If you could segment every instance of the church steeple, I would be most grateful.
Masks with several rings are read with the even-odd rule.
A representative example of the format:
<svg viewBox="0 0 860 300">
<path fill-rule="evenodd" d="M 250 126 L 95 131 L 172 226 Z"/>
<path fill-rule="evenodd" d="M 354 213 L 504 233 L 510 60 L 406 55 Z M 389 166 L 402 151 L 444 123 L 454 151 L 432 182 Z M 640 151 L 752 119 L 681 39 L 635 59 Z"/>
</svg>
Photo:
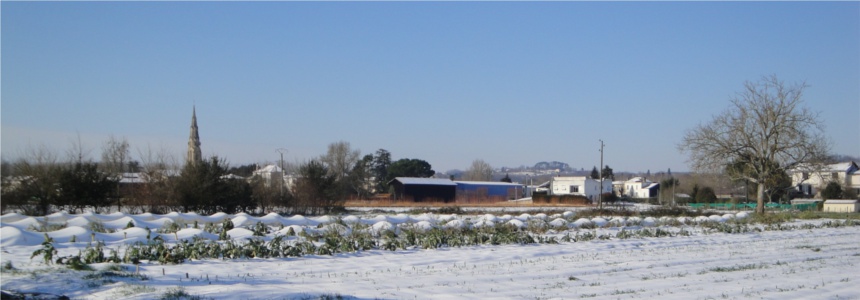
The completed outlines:
<svg viewBox="0 0 860 300">
<path fill-rule="evenodd" d="M 193 107 L 191 128 L 190 131 L 190 136 L 188 144 L 187 163 L 196 163 L 202 161 L 202 154 L 200 146 L 201 145 L 199 137 L 196 116 L 196 107 Z"/>
</svg>

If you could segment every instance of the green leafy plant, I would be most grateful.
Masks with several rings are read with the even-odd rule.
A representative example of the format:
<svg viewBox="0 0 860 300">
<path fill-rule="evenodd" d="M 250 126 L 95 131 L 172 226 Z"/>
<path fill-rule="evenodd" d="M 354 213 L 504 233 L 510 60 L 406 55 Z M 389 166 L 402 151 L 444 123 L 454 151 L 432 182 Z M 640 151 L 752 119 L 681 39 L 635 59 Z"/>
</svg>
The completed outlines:
<svg viewBox="0 0 860 300">
<path fill-rule="evenodd" d="M 53 239 L 46 234 L 44 235 L 45 239 L 42 244 L 42 248 L 35 250 L 30 257 L 31 261 L 35 257 L 41 255 L 43 260 L 46 265 L 51 263 L 53 259 L 54 255 L 56 255 L 57 251 L 53 244 Z"/>
</svg>

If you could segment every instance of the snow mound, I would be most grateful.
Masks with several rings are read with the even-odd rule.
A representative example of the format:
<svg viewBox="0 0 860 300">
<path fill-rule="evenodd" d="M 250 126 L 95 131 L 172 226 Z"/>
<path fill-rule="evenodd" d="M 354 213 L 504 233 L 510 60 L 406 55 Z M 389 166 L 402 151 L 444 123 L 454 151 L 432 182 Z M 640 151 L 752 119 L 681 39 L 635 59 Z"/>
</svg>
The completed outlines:
<svg viewBox="0 0 860 300">
<path fill-rule="evenodd" d="M 481 219 L 477 222 L 472 225 L 476 228 L 490 227 L 494 227 L 496 223 L 490 220 Z"/>
<path fill-rule="evenodd" d="M 62 243 L 68 243 L 74 238 L 76 242 L 83 242 L 92 241 L 93 237 L 91 231 L 83 227 L 79 226 L 71 226 L 59 230 L 47 233 L 55 242 Z M 106 240 L 101 236 L 104 234 L 97 234 L 96 240 Z"/>
<path fill-rule="evenodd" d="M 712 215 L 708 217 L 710 221 L 714 222 L 723 223 L 725 222 L 725 220 L 722 216 L 718 215 Z"/>
<path fill-rule="evenodd" d="M 586 227 L 589 226 L 593 225 L 592 221 L 586 218 L 580 218 L 578 219 L 572 223 L 569 224 L 569 227 L 574 228 L 578 228 L 586 226 Z"/>
<path fill-rule="evenodd" d="M 608 224 L 610 224 L 610 226 L 617 227 L 622 227 L 626 225 L 626 220 L 622 217 L 614 217 L 609 220 Z"/>
<path fill-rule="evenodd" d="M 71 218 L 72 218 L 68 213 L 64 211 L 59 212 L 48 215 L 44 217 L 47 222 L 52 223 L 64 223 L 70 219 Z"/>
<path fill-rule="evenodd" d="M 235 228 L 228 231 L 227 230 L 227 235 L 229 235 L 231 239 L 238 240 L 243 240 L 249 238 L 254 238 L 253 231 L 243 228 Z M 172 234 L 168 234 L 169 238 L 173 240 Z M 168 240 L 168 237 L 164 235 L 161 236 L 167 240 Z"/>
<path fill-rule="evenodd" d="M 85 227 L 89 225 L 91 221 L 86 218 L 78 216 L 79 217 L 74 217 L 70 219 L 65 222 L 67 226 L 74 226 Z"/>
<path fill-rule="evenodd" d="M 393 224 L 387 221 L 381 221 L 372 225 L 370 229 L 374 234 L 378 234 L 386 231 L 393 230 L 396 228 Z"/>
<path fill-rule="evenodd" d="M 483 220 L 491 222 L 495 222 L 499 219 L 494 215 L 490 214 L 486 214 L 482 216 L 481 215 L 480 219 Z"/>
<path fill-rule="evenodd" d="M 435 224 L 437 221 L 437 217 L 432 214 L 424 213 L 414 218 L 415 221 L 419 222 L 424 221 L 429 222 Z"/>
<path fill-rule="evenodd" d="M 6 222 L 8 223 L 20 221 L 20 220 L 28 218 L 32 218 L 33 217 L 18 214 L 16 213 L 10 213 L 0 216 L 0 222 Z"/>
<path fill-rule="evenodd" d="M 342 217 L 342 221 L 347 224 L 356 224 L 360 223 L 361 219 L 357 217 L 352 215 L 349 215 L 343 218 Z"/>
<path fill-rule="evenodd" d="M 457 219 L 449 221 L 443 225 L 446 228 L 467 228 L 467 223 L 461 220 Z"/>
<path fill-rule="evenodd" d="M 132 218 L 127 216 L 125 217 L 119 218 L 112 221 L 104 222 L 103 224 L 105 228 L 116 229 L 123 229 L 127 227 L 130 221 L 133 224 L 131 225 L 135 227 L 139 227 L 141 226 L 137 226 L 137 222 Z"/>
<path fill-rule="evenodd" d="M 307 218 L 301 215 L 296 215 L 288 218 L 282 219 L 282 224 L 286 226 L 294 225 L 307 226 L 316 226 L 318 223 Z"/>
<path fill-rule="evenodd" d="M 609 222 L 605 219 L 600 217 L 596 217 L 591 220 L 594 225 L 598 227 L 604 227 Z"/>
<path fill-rule="evenodd" d="M 657 222 L 657 221 L 655 218 L 651 217 L 645 217 L 640 223 L 641 226 L 648 227 L 652 227 L 656 226 Z"/>
<path fill-rule="evenodd" d="M 394 224 L 398 224 L 411 223 L 411 219 L 408 215 L 404 214 L 399 214 L 394 216 L 390 216 L 387 218 L 390 223 Z"/>
<path fill-rule="evenodd" d="M 258 221 L 262 222 L 267 225 L 271 226 L 278 225 L 282 225 L 282 218 L 279 214 L 275 213 L 270 213 L 266 215 L 258 218 Z"/>
<path fill-rule="evenodd" d="M 44 235 L 32 232 L 25 231 L 15 227 L 2 227 L 0 230 L 0 246 L 32 246 L 41 244 L 45 240 Z"/>
<path fill-rule="evenodd" d="M 27 218 L 18 219 L 14 221 L 7 223 L 0 223 L 2 227 L 9 226 L 18 228 L 22 230 L 26 230 L 32 226 L 34 228 L 41 229 L 42 225 L 36 218 L 30 217 L 25 217 Z"/>
<path fill-rule="evenodd" d="M 218 236 L 200 229 L 189 228 L 187 229 L 183 229 L 179 231 L 175 235 L 181 240 L 192 240 L 196 237 L 216 241 L 218 240 Z"/>
<path fill-rule="evenodd" d="M 344 225 L 336 223 L 329 223 L 331 224 L 327 224 L 322 227 L 322 231 L 328 233 L 328 232 L 332 232 L 337 234 L 343 236 L 350 234 L 352 231 L 350 228 Z"/>
<path fill-rule="evenodd" d="M 548 223 L 550 224 L 549 225 L 555 228 L 557 228 L 566 227 L 568 222 L 565 220 L 561 218 L 557 218 Z"/>
<path fill-rule="evenodd" d="M 431 230 L 435 227 L 434 226 L 431 222 L 427 221 L 420 221 L 418 222 L 413 224 L 413 228 L 422 232 L 429 231 L 427 230 Z"/>
<path fill-rule="evenodd" d="M 525 228 L 527 224 L 518 218 L 510 220 L 505 224 L 507 224 L 511 225 L 517 228 Z"/>
<path fill-rule="evenodd" d="M 255 225 L 257 221 L 256 218 L 254 218 L 250 216 L 242 215 L 243 216 L 238 216 L 231 219 L 231 223 L 232 222 L 234 227 L 247 227 Z"/>
<path fill-rule="evenodd" d="M 302 232 L 304 232 L 304 228 L 301 226 L 295 225 L 291 225 L 275 232 L 276 235 L 281 235 L 286 236 L 297 235 Z M 292 233 L 290 233 L 291 228 L 292 229 Z"/>
</svg>

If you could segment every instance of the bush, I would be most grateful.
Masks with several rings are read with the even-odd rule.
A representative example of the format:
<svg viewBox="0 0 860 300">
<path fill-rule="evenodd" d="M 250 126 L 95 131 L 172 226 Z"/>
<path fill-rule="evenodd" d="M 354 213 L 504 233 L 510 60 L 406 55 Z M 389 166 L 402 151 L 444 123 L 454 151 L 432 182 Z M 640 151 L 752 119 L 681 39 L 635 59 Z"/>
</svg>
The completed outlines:
<svg viewBox="0 0 860 300">
<path fill-rule="evenodd" d="M 829 199 L 842 199 L 842 187 L 838 182 L 832 181 L 827 184 L 827 185 L 821 192 L 821 197 L 826 200 Z"/>
</svg>

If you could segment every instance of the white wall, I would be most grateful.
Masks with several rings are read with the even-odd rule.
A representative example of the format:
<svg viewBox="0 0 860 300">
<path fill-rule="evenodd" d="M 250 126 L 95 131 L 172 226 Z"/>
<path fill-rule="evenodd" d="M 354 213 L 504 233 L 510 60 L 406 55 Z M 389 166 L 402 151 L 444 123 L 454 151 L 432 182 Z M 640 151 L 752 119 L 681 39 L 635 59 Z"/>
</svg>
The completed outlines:
<svg viewBox="0 0 860 300">
<path fill-rule="evenodd" d="M 550 193 L 552 195 L 579 195 L 587 197 L 593 201 L 597 200 L 600 193 L 600 181 L 584 176 L 573 176 L 569 177 L 554 177 L 551 182 Z M 603 193 L 612 193 L 612 182 L 607 180 L 603 184 Z"/>
</svg>

